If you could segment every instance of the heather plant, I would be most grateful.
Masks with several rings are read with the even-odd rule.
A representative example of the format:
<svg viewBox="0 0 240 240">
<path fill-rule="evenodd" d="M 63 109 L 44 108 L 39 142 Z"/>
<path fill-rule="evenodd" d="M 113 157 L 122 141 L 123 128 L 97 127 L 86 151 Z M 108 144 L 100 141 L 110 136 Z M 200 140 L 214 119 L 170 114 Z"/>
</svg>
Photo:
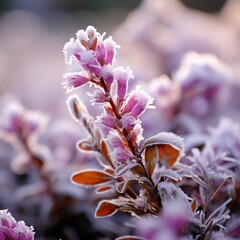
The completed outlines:
<svg viewBox="0 0 240 240">
<path fill-rule="evenodd" d="M 8 169 L 0 169 L 0 184 L 1 188 L 0 207 L 11 211 L 15 217 L 33 225 L 36 232 L 35 238 L 44 239 L 101 239 L 192 240 L 231 240 L 240 238 L 240 186 L 240 167 L 239 163 L 240 151 L 240 125 L 229 118 L 221 118 L 215 126 L 215 116 L 220 116 L 229 104 L 223 98 L 228 90 L 231 96 L 231 72 L 229 67 L 212 55 L 192 53 L 186 54 L 178 70 L 171 76 L 163 75 L 139 86 L 135 84 L 133 72 L 129 67 L 115 66 L 117 49 L 121 47 L 110 37 L 105 38 L 105 33 L 101 35 L 94 27 L 90 26 L 76 33 L 76 39 L 72 38 L 65 45 L 63 50 L 66 64 L 73 66 L 74 72 L 64 73 L 63 87 L 68 94 L 75 90 L 67 99 L 67 107 L 71 116 L 76 123 L 52 119 L 42 112 L 27 109 L 19 103 L 13 102 L 4 107 L 0 122 L 0 135 L 10 149 L 6 151 Z M 0 239 L 34 239 L 33 227 L 27 227 L 24 222 L 16 222 L 7 210 L 0 210 Z M 86 90 L 92 106 L 85 100 L 84 91 L 77 93 L 80 89 Z M 78 125 L 82 126 L 77 130 Z"/>
<path fill-rule="evenodd" d="M 224 152 L 218 151 L 216 146 L 211 145 L 211 141 L 204 142 L 202 149 L 193 148 L 185 157 L 184 140 L 172 132 L 161 132 L 144 140 L 143 135 L 143 129 L 140 118 L 147 109 L 153 109 L 153 98 L 139 86 L 129 91 L 129 82 L 134 77 L 130 68 L 114 67 L 116 50 L 120 47 L 109 37 L 104 39 L 105 34 L 101 35 L 94 27 L 90 26 L 85 30 L 77 31 L 76 39 L 71 38 L 64 46 L 65 62 L 70 65 L 74 62 L 80 67 L 81 72 L 68 73 L 64 75 L 65 81 L 63 85 L 67 93 L 75 89 L 88 84 L 93 91 L 87 94 L 91 96 L 93 105 L 99 103 L 103 113 L 95 118 L 90 115 L 82 100 L 75 94 L 68 98 L 67 105 L 73 119 L 84 127 L 88 137 L 77 142 L 77 148 L 83 152 L 95 152 L 99 167 L 95 169 L 82 169 L 73 173 L 71 179 L 74 184 L 87 187 L 96 187 L 96 194 L 102 194 L 95 212 L 97 218 L 109 217 L 119 212 L 127 212 L 141 220 L 136 222 L 136 232 L 139 236 L 124 236 L 116 239 L 171 239 L 214 239 L 218 236 L 225 237 L 224 232 L 226 223 L 230 217 L 232 199 L 238 194 L 238 188 L 235 181 L 239 166 L 238 160 Z M 225 78 L 225 70 L 218 65 L 217 60 L 211 56 L 205 62 L 202 57 L 197 63 L 201 66 L 190 65 L 196 77 L 192 77 L 191 73 L 186 66 L 176 74 L 176 80 L 173 82 L 165 76 L 159 85 L 160 91 L 159 103 L 166 114 L 167 118 L 174 117 L 176 110 L 171 114 L 168 110 L 176 106 L 193 115 L 206 114 L 214 103 L 217 95 Z M 179 93 L 183 94 L 179 105 Z M 211 82 L 206 81 L 211 74 Z M 191 57 L 199 58 L 192 53 Z M 185 65 L 189 65 L 189 59 Z"/>
</svg>

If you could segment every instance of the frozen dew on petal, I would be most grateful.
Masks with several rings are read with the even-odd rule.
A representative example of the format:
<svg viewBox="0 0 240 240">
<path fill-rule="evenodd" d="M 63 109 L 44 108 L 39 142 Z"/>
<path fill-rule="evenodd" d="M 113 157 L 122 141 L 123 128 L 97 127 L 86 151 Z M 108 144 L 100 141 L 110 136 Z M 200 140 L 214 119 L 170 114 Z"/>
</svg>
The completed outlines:
<svg viewBox="0 0 240 240">
<path fill-rule="evenodd" d="M 124 163 L 128 161 L 133 159 L 133 156 L 131 152 L 125 148 L 117 147 L 116 149 L 115 147 L 111 155 L 113 160 L 114 160 L 120 163 Z"/>
<path fill-rule="evenodd" d="M 125 148 L 125 146 L 121 138 L 118 133 L 119 132 L 114 131 L 110 131 L 109 135 L 108 136 L 109 143 L 115 148 Z"/>
<path fill-rule="evenodd" d="M 132 133 L 132 139 L 134 139 L 138 145 L 139 145 L 142 140 L 144 139 L 143 136 L 143 129 L 139 121 L 138 123 L 136 123 L 133 129 L 131 135 Z"/>
<path fill-rule="evenodd" d="M 65 63 L 69 65 L 71 65 L 73 60 L 74 59 L 79 58 L 76 56 L 79 56 L 81 51 L 80 46 L 78 46 L 77 42 L 73 39 L 75 38 L 71 38 L 64 46 L 63 51 L 65 58 Z"/>
<path fill-rule="evenodd" d="M 112 158 L 118 162 L 123 163 L 133 158 L 133 156 L 129 149 L 128 150 L 127 144 L 123 142 L 123 140 L 117 132 L 112 130 L 109 134 L 108 137 L 109 142 L 112 147 L 113 147 Z"/>
<path fill-rule="evenodd" d="M 103 42 L 99 42 L 97 46 L 96 53 L 97 61 L 98 59 L 99 63 L 104 63 L 104 59 L 106 58 L 106 49 Z"/>
<path fill-rule="evenodd" d="M 65 82 L 62 83 L 64 90 L 65 88 L 67 93 L 72 91 L 74 89 L 82 86 L 89 82 L 90 79 L 89 74 L 83 71 L 82 72 L 66 73 L 62 76 L 66 79 Z"/>
<path fill-rule="evenodd" d="M 99 62 L 98 62 L 96 58 L 95 53 L 93 50 L 88 50 L 90 51 L 83 51 L 80 56 L 80 63 L 83 68 L 87 71 L 91 72 L 98 75 L 99 74 L 102 72 L 102 67 Z"/>
<path fill-rule="evenodd" d="M 97 42 L 100 35 L 97 31 L 93 26 L 88 26 L 84 32 L 84 30 L 80 30 L 76 33 L 77 37 L 77 38 L 82 46 L 88 50 L 91 49 L 91 50 L 95 50 L 96 48 Z"/>
<path fill-rule="evenodd" d="M 140 116 L 146 110 L 150 108 L 154 108 L 153 103 L 153 99 L 148 93 L 143 90 L 142 90 L 140 86 L 137 86 L 136 90 L 131 91 L 129 95 L 123 108 L 123 113 L 129 113 L 136 118 Z"/>
<path fill-rule="evenodd" d="M 120 47 L 121 46 L 117 45 L 115 41 L 114 42 L 111 36 L 107 38 L 103 41 L 106 51 L 106 56 L 104 62 L 105 65 L 113 65 L 113 64 L 115 61 L 116 49 Z"/>
<path fill-rule="evenodd" d="M 133 75 L 132 71 L 129 67 L 125 68 L 121 67 L 119 67 L 114 70 L 114 79 L 117 84 L 117 94 L 119 98 L 120 99 L 124 99 L 125 96 L 127 92 L 128 88 L 128 82 L 129 80 L 134 78 Z"/>
<path fill-rule="evenodd" d="M 113 84 L 114 78 L 114 77 L 111 69 L 110 69 L 105 66 L 103 66 L 102 71 L 100 75 L 104 80 L 107 86 L 111 86 L 112 82 Z"/>
<path fill-rule="evenodd" d="M 9 210 L 0 210 L 0 226 L 3 227 L 9 228 L 13 228 L 17 226 L 17 222 L 16 221 L 12 216 L 10 212 L 7 211 Z"/>
<path fill-rule="evenodd" d="M 123 127 L 128 129 L 132 129 L 135 125 L 137 121 L 131 114 L 127 113 L 127 114 L 122 115 L 121 122 Z"/>
<path fill-rule="evenodd" d="M 95 90 L 92 94 L 90 93 L 87 94 L 91 97 L 91 101 L 93 105 L 96 103 L 104 103 L 109 101 L 109 96 L 107 95 L 106 94 L 103 90 L 99 89 Z"/>
<path fill-rule="evenodd" d="M 0 235 L 1 239 L 22 240 L 33 240 L 34 238 L 34 230 L 32 226 L 30 227 L 26 226 L 24 222 L 22 221 L 17 222 L 7 210 L 0 210 Z"/>
<path fill-rule="evenodd" d="M 105 111 L 102 115 L 97 118 L 97 122 L 99 122 L 105 126 L 109 128 L 113 128 L 112 129 L 116 128 L 115 117 L 111 115 L 106 113 Z"/>
</svg>

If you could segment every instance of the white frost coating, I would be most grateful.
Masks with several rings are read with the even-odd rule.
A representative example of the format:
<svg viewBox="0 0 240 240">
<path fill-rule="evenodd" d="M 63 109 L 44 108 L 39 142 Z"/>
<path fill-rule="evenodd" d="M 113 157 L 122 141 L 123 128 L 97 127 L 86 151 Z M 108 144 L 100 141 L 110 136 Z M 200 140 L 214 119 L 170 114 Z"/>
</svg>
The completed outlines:
<svg viewBox="0 0 240 240">
<path fill-rule="evenodd" d="M 171 132 L 162 132 L 158 134 L 147 139 L 144 143 L 141 150 L 142 152 L 146 147 L 150 146 L 164 144 L 168 144 L 172 146 L 174 148 L 178 150 L 179 150 L 179 157 L 181 157 L 184 155 L 185 147 L 183 140 L 184 139 Z"/>
<path fill-rule="evenodd" d="M 222 83 L 229 79 L 230 73 L 229 67 L 222 62 L 212 54 L 199 54 L 195 52 L 188 52 L 184 57 L 181 65 L 179 69 L 176 73 L 174 77 L 174 80 L 184 86 L 194 81 L 198 78 L 200 79 L 208 85 L 217 85 Z"/>
<path fill-rule="evenodd" d="M 162 182 L 158 184 L 158 189 L 162 204 L 165 212 L 170 213 L 177 214 L 175 213 L 183 212 L 190 213 L 191 211 L 191 206 L 188 200 L 188 196 L 179 188 L 174 185 L 173 183 L 169 182 Z"/>
</svg>

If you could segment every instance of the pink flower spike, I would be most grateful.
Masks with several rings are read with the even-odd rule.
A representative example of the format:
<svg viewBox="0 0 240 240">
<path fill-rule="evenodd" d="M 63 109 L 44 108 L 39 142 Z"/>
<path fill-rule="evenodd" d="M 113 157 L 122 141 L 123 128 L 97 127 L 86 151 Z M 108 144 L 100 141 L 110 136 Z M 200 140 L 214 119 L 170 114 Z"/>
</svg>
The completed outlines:
<svg viewBox="0 0 240 240">
<path fill-rule="evenodd" d="M 88 26 L 86 30 L 87 31 L 81 30 L 80 30 L 76 33 L 78 41 L 79 41 L 82 47 L 88 50 L 90 49 L 95 51 L 97 44 L 98 37 L 100 37 L 100 33 L 99 35 L 96 30 L 93 26 Z"/>
<path fill-rule="evenodd" d="M 65 87 L 67 93 L 72 91 L 75 87 L 76 88 L 80 87 L 84 85 L 90 80 L 89 76 L 86 72 L 82 71 L 82 72 L 71 73 L 67 73 L 63 76 L 66 80 L 66 81 L 62 83 L 64 89 Z"/>
<path fill-rule="evenodd" d="M 17 222 L 16 221 L 12 216 L 7 210 L 0 210 L 0 226 L 8 228 L 13 228 L 17 226 Z"/>
<path fill-rule="evenodd" d="M 133 76 L 132 70 L 129 67 L 125 69 L 126 68 L 120 67 L 114 71 L 114 78 L 117 83 L 117 94 L 119 98 L 119 99 L 123 99 L 125 96 L 127 92 L 128 86 L 128 82 L 131 78 L 135 78 Z"/>
<path fill-rule="evenodd" d="M 115 43 L 117 42 L 114 42 L 111 36 L 109 37 L 103 41 L 104 43 L 104 45 L 106 50 L 106 54 L 105 63 L 106 65 L 110 64 L 111 65 L 113 64 L 115 60 L 116 48 L 120 48 L 120 46 Z"/>
</svg>

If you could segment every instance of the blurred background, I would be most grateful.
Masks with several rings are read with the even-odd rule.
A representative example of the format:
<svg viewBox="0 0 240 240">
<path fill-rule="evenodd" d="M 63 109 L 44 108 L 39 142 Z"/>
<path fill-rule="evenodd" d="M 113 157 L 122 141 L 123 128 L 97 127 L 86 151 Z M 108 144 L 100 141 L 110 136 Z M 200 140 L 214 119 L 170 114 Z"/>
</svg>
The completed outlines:
<svg viewBox="0 0 240 240">
<path fill-rule="evenodd" d="M 197 0 L 192 1 L 181 0 L 186 6 L 197 11 L 189 15 L 189 10 L 182 12 L 183 8 L 178 1 L 156 1 L 124 0 L 120 1 L 106 0 L 71 0 L 67 1 L 61 0 L 43 0 L 39 1 L 23 0 L 1 0 L 0 5 L 0 95 L 12 93 L 19 97 L 24 104 L 32 108 L 36 108 L 54 114 L 62 114 L 65 95 L 61 88 L 62 75 L 66 70 L 63 58 L 62 50 L 64 43 L 72 37 L 78 29 L 85 28 L 89 25 L 93 25 L 101 32 L 107 32 L 107 35 L 113 34 L 120 45 L 125 44 L 119 54 L 119 65 L 122 61 L 136 70 L 140 78 L 155 77 L 163 72 L 168 73 L 179 65 L 179 59 L 174 63 L 168 63 L 169 57 L 165 55 L 170 47 L 174 52 L 177 47 L 170 44 L 179 45 L 184 41 L 182 35 L 188 36 L 193 34 L 193 41 L 201 42 L 201 38 L 208 42 L 207 36 L 203 36 L 208 30 L 209 26 L 207 22 L 210 18 L 209 24 L 214 24 L 213 28 L 217 31 L 229 31 L 227 27 L 221 28 L 215 18 L 207 16 L 218 14 L 223 7 L 226 1 L 222 0 L 201 1 Z M 129 42 L 141 37 L 145 34 L 139 31 L 140 27 L 142 32 L 146 28 L 146 35 L 148 30 L 155 31 L 157 35 L 161 32 L 163 45 L 158 48 L 164 48 L 159 55 L 157 64 L 154 56 L 156 52 L 154 48 L 159 46 L 153 46 L 147 50 L 145 45 L 140 50 Z M 139 70 L 147 61 L 139 63 L 138 54 L 142 60 L 142 54 L 152 60 L 148 70 Z M 149 5 L 167 5 L 149 17 Z M 215 51 L 219 44 L 212 49 L 208 45 L 211 45 L 212 39 L 204 50 Z M 189 48 L 202 51 L 202 46 L 195 47 L 191 42 Z M 181 17 L 176 21 L 177 14 L 186 14 L 186 21 Z M 194 28 L 188 21 L 189 17 L 195 24 Z M 185 45 L 189 43 L 184 42 L 181 54 L 188 49 L 184 49 Z M 165 70 L 166 65 L 173 64 L 167 72 Z M 217 41 L 226 41 L 226 36 L 221 40 L 219 35 Z M 179 34 L 179 41 L 175 43 L 176 39 L 172 39 Z M 200 11 L 210 13 L 207 15 L 201 15 Z M 149 30 L 150 25 L 153 20 L 155 21 Z M 171 11 L 177 12 L 174 16 Z M 133 54 L 129 53 L 130 47 Z M 205 41 L 202 45 L 206 46 Z M 232 35 L 232 32 L 226 34 Z"/>
<path fill-rule="evenodd" d="M 87 25 L 92 25 L 101 33 L 106 32 L 106 36 L 113 35 L 114 40 L 121 46 L 117 53 L 117 65 L 130 66 L 135 76 L 132 85 L 142 84 L 147 91 L 151 80 L 165 74 L 172 79 L 181 65 L 182 60 L 187 53 L 193 51 L 201 54 L 212 53 L 224 64 L 215 64 L 205 67 L 204 61 L 211 58 L 204 56 L 193 60 L 201 63 L 195 68 L 194 64 L 186 67 L 188 72 L 196 74 L 202 71 L 207 76 L 202 89 L 196 89 L 196 95 L 202 95 L 214 78 L 216 68 L 224 78 L 225 68 L 227 73 L 225 86 L 230 90 L 212 103 L 208 98 L 205 103 L 210 105 L 202 116 L 191 116 L 194 120 L 193 129 L 206 131 L 206 126 L 216 124 L 222 115 L 227 116 L 238 121 L 240 117 L 239 105 L 240 77 L 240 0 L 184 0 L 180 1 L 176 0 L 72 0 L 0 0 L 0 114 L 8 102 L 14 99 L 19 101 L 28 108 L 46 113 L 52 121 L 64 117 L 73 122 L 69 115 L 65 101 L 68 96 L 62 88 L 62 75 L 71 69 L 64 62 L 62 50 L 65 43 L 80 29 L 86 29 Z M 61 239 L 97 239 L 99 235 L 103 239 L 112 239 L 123 232 L 118 223 L 125 224 L 121 217 L 114 220 L 106 220 L 107 224 L 94 220 L 94 208 L 90 208 L 89 194 L 77 187 L 70 191 L 72 185 L 69 180 L 69 175 L 87 162 L 82 156 L 77 156 L 75 144 L 82 136 L 82 132 L 76 130 L 76 125 L 68 125 L 51 123 L 43 138 L 52 156 L 54 168 L 58 159 L 62 165 L 54 172 L 65 184 L 52 185 L 57 189 L 57 197 L 64 195 L 50 205 L 48 200 L 44 201 L 31 189 L 34 198 L 29 198 L 29 202 L 12 197 L 22 187 L 33 182 L 31 176 L 39 176 L 31 171 L 19 177 L 9 168 L 10 162 L 13 157 L 13 150 L 4 142 L 0 140 L 0 193 L 4 187 L 5 194 L 0 194 L 0 207 L 12 210 L 12 214 L 34 226 L 38 234 L 37 239 L 60 239 L 62 234 L 56 235 L 61 227 L 67 225 L 65 234 L 69 236 Z M 152 119 L 151 114 L 146 114 L 146 122 L 150 122 L 148 132 L 152 135 Z M 55 223 L 45 221 L 51 212 L 57 215 Z M 169 129 L 164 126 L 157 126 L 155 130 L 174 130 L 175 123 Z M 77 91 L 84 100 L 86 94 L 84 89 Z M 73 237 L 69 232 L 70 224 L 77 234 Z M 156 111 L 156 123 L 164 115 Z M 77 206 L 71 209 L 73 198 Z M 86 218 L 82 211 L 90 211 Z M 95 230 L 95 237 L 87 235 Z M 68 164 L 71 160 L 71 156 L 75 156 L 75 160 Z M 51 225 L 49 232 L 43 230 Z M 87 228 L 86 236 L 81 232 Z M 184 118 L 185 125 L 191 125 Z M 38 218 L 43 208 L 42 218 Z M 20 194 L 25 195 L 26 188 Z M 171 120 L 175 122 L 175 114 Z M 29 208 L 31 201 L 34 206 Z M 66 172 L 65 166 L 69 166 Z M 110 238 L 104 238 L 107 234 Z M 163 96 L 165 90 L 163 85 Z M 36 182 L 41 181 L 37 178 Z M 109 229 L 113 232 L 108 233 Z"/>
</svg>

